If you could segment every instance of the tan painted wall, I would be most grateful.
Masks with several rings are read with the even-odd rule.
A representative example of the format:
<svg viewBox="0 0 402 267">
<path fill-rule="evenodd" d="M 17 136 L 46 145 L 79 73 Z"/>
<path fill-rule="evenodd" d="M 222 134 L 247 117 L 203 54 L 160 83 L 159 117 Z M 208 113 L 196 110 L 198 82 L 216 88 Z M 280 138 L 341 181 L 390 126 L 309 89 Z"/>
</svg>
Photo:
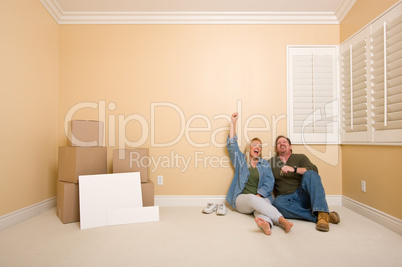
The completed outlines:
<svg viewBox="0 0 402 267">
<path fill-rule="evenodd" d="M 341 43 L 358 31 L 368 24 L 377 17 L 387 10 L 392 6 L 400 0 L 357 0 L 347 15 L 340 24 L 340 41 Z"/>
<path fill-rule="evenodd" d="M 402 200 L 402 196 L 399 191 L 402 185 L 402 177 L 400 167 L 400 160 L 402 156 L 402 146 L 370 146 L 342 145 L 342 173 L 343 195 L 396 217 L 402 220 L 402 210 L 401 206 Z M 375 0 L 358 0 L 348 15 L 341 24 L 341 41 L 347 39 L 354 33 L 374 19 L 398 1 L 394 0 L 377 1 Z M 361 180 L 367 181 L 367 193 L 360 192 L 360 184 Z"/>
<path fill-rule="evenodd" d="M 399 192 L 402 187 L 402 177 L 400 169 L 401 168 L 402 146 L 342 146 L 343 168 L 343 195 L 398 218 L 402 218 L 402 194 Z M 360 191 L 360 184 L 361 180 L 366 180 L 366 193 Z"/>
<path fill-rule="evenodd" d="M 24 0 L 0 1 L 0 27 L 1 37 L 0 48 L 1 52 L 0 69 L 1 107 L 0 118 L 1 124 L 0 139 L 1 155 L 0 162 L 1 166 L 0 187 L 0 216 L 31 205 L 55 196 L 57 169 L 57 115 L 58 41 L 58 26 L 39 1 Z"/>
<path fill-rule="evenodd" d="M 339 25 L 109 25 L 60 25 L 60 35 L 59 141 L 59 145 L 66 145 L 66 139 L 63 129 L 63 124 L 68 111 L 77 107 L 73 119 L 97 119 L 101 109 L 106 110 L 100 119 L 106 121 L 106 144 L 109 148 L 109 171 L 111 171 L 111 150 L 126 140 L 138 141 L 140 146 L 150 148 L 150 156 L 156 161 L 160 160 L 161 165 L 151 164 L 151 179 L 155 182 L 158 175 L 164 175 L 164 185 L 155 187 L 155 195 L 226 195 L 234 170 L 227 161 L 226 143 L 228 121 L 224 116 L 238 110 L 242 115 L 240 126 L 244 129 L 247 125 L 246 120 L 252 120 L 248 127 L 269 127 L 265 130 L 249 131 L 241 137 L 243 148 L 245 144 L 244 137 L 258 136 L 268 145 L 263 153 L 267 156 L 272 149 L 272 138 L 286 133 L 286 45 L 335 45 L 339 43 Z M 330 166 L 312 154 L 312 159 L 320 168 L 328 194 L 341 195 L 341 165 Z M 84 101 L 98 105 L 97 109 L 85 108 L 77 109 Z M 335 145 L 335 151 L 330 153 L 330 158 L 339 158 L 339 149 Z M 153 109 L 155 116 L 151 117 L 152 105 L 162 102 L 169 102 Z M 179 139 L 163 148 L 151 143 L 153 135 L 156 144 L 166 144 Z M 188 168 L 182 165 L 181 157 L 190 162 Z M 204 127 L 205 132 L 195 132 L 194 127 Z M 133 120 L 124 124 L 124 118 Z M 263 119 L 268 121 L 268 126 L 264 124 Z M 145 143 L 139 142 L 145 136 Z M 119 121 L 124 127 L 118 128 Z M 179 120 L 182 113 L 183 121 Z"/>
<path fill-rule="evenodd" d="M 155 109 L 154 139 L 159 144 L 175 140 L 182 128 L 177 109 L 184 115 L 189 127 L 205 127 L 207 122 L 203 119 L 189 120 L 203 114 L 211 123 L 211 128 L 201 133 L 189 132 L 190 139 L 183 135 L 176 144 L 164 148 L 150 147 L 150 155 L 156 160 L 160 159 L 166 164 L 171 154 L 190 158 L 190 166 L 183 173 L 181 165 L 154 169 L 150 178 L 156 182 L 156 175 L 165 175 L 165 185 L 156 187 L 156 194 L 225 194 L 233 172 L 228 162 L 222 162 L 223 167 L 214 168 L 219 164 L 214 161 L 227 155 L 225 148 L 214 146 L 212 140 L 221 144 L 225 142 L 227 121 L 219 115 L 241 110 L 243 129 L 247 119 L 258 113 L 269 121 L 270 131 L 249 131 L 249 136 L 260 136 L 269 146 L 265 148 L 264 155 L 270 154 L 273 135 L 286 133 L 286 57 L 285 49 L 287 44 L 337 44 L 351 35 L 397 1 L 365 1 L 359 0 L 340 26 L 332 25 L 299 26 L 291 25 L 233 25 L 229 26 L 203 25 L 102 25 L 57 25 L 38 1 L 17 0 L 1 3 L 1 21 L 3 38 L 0 47 L 5 53 L 1 65 L 1 89 L 9 95 L 2 98 L 2 126 L 1 136 L 3 151 L 1 160 L 3 173 L 0 182 L 0 215 L 31 205 L 55 195 L 55 186 L 57 170 L 57 145 L 65 145 L 63 122 L 68 110 L 83 102 L 105 104 L 107 143 L 111 151 L 124 137 L 119 137 L 119 115 L 123 116 L 120 120 L 134 118 L 124 126 L 128 139 L 135 143 L 143 136 L 138 119 L 143 118 L 151 131 L 151 103 L 171 102 L 170 109 L 166 104 Z M 306 152 L 319 167 L 328 194 L 334 195 L 343 194 L 400 218 L 400 208 L 391 204 L 386 208 L 379 204 L 387 197 L 382 194 L 367 200 L 360 197 L 354 182 L 361 180 L 349 174 L 353 168 L 348 159 L 362 152 L 359 146 L 328 147 L 313 146 L 316 152 L 308 152 L 306 148 L 295 145 L 295 152 Z M 84 108 L 76 112 L 73 118 L 98 119 L 98 109 Z M 364 153 L 369 154 L 380 148 L 383 154 L 399 155 L 398 147 L 368 147 Z M 334 149 L 327 161 L 338 162 L 335 167 L 325 162 L 317 151 L 324 153 L 326 149 Z M 390 180 L 380 185 L 397 184 L 397 166 L 391 168 Z M 367 172 L 368 196 L 377 175 Z M 250 122 L 250 127 L 266 127 L 260 118 Z M 191 142 L 207 143 L 207 147 L 197 149 Z M 143 147 L 151 146 L 150 133 Z M 367 165 L 374 166 L 374 160 L 369 159 Z M 56 89 L 59 76 L 59 96 Z M 109 157 L 109 171 L 111 171 L 111 157 Z M 58 31 L 60 31 L 60 42 L 58 46 Z M 115 119 L 115 128 L 110 122 Z"/>
</svg>

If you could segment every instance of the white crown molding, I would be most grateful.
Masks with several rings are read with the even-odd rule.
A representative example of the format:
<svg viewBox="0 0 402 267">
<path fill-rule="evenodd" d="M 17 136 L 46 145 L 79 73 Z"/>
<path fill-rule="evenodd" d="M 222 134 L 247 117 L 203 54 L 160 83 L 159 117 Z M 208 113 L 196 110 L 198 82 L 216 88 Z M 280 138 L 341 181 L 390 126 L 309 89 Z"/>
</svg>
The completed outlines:
<svg viewBox="0 0 402 267">
<path fill-rule="evenodd" d="M 356 0 L 342 0 L 342 1 L 339 5 L 336 11 L 335 10 L 335 14 L 339 23 L 341 23 L 353 6 L 355 4 Z"/>
<path fill-rule="evenodd" d="M 41 3 L 55 20 L 59 25 L 60 23 L 60 18 L 61 18 L 63 14 L 63 10 L 61 8 L 58 3 L 53 0 L 40 0 Z"/>
<path fill-rule="evenodd" d="M 41 0 L 41 2 L 58 24 L 340 24 L 335 13 L 331 12 L 64 12 L 55 0 Z M 344 0 L 344 2 L 349 2 L 352 0 Z"/>
</svg>

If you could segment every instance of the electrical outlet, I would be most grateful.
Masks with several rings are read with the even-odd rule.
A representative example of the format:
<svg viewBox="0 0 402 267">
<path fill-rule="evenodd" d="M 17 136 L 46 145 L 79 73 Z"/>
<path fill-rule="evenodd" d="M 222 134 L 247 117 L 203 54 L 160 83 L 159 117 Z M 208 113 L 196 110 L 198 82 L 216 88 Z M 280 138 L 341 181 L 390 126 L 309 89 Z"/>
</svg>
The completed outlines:
<svg viewBox="0 0 402 267">
<path fill-rule="evenodd" d="M 361 190 L 362 192 L 366 192 L 366 181 L 362 180 L 361 181 Z"/>
<path fill-rule="evenodd" d="M 163 185 L 163 176 L 158 176 L 158 180 L 157 181 L 158 185 Z"/>
</svg>

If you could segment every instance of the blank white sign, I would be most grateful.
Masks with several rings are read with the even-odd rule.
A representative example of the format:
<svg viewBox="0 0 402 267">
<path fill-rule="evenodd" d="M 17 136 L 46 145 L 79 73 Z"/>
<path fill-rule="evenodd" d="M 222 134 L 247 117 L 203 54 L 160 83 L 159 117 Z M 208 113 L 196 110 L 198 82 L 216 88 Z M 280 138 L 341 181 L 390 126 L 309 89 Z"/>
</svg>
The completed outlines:
<svg viewBox="0 0 402 267">
<path fill-rule="evenodd" d="M 139 172 L 133 172 L 129 173 L 117 173 L 109 174 L 87 175 L 79 176 L 80 219 L 80 228 L 84 229 L 109 225 L 108 218 L 109 210 L 115 210 L 129 208 L 135 208 L 142 207 L 142 196 L 140 174 Z M 119 221 L 113 221 L 117 224 Z"/>
<path fill-rule="evenodd" d="M 149 206 L 147 207 L 143 207 L 121 208 L 113 208 L 109 209 L 108 214 L 108 225 L 114 225 L 134 223 L 150 222 L 155 221 L 159 221 L 159 206 Z"/>
</svg>

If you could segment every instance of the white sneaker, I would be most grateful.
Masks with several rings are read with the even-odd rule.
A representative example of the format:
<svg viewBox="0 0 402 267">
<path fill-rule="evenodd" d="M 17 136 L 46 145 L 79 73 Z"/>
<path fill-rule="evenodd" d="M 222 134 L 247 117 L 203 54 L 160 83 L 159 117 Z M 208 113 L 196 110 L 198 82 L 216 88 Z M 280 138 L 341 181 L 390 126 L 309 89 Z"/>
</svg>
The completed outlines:
<svg viewBox="0 0 402 267">
<path fill-rule="evenodd" d="M 210 203 L 208 203 L 206 208 L 203 209 L 203 213 L 209 214 L 217 210 L 218 208 L 218 204 Z"/>
<path fill-rule="evenodd" d="M 223 204 L 219 204 L 219 205 L 216 212 L 217 215 L 226 215 L 227 209 L 225 205 Z"/>
</svg>

